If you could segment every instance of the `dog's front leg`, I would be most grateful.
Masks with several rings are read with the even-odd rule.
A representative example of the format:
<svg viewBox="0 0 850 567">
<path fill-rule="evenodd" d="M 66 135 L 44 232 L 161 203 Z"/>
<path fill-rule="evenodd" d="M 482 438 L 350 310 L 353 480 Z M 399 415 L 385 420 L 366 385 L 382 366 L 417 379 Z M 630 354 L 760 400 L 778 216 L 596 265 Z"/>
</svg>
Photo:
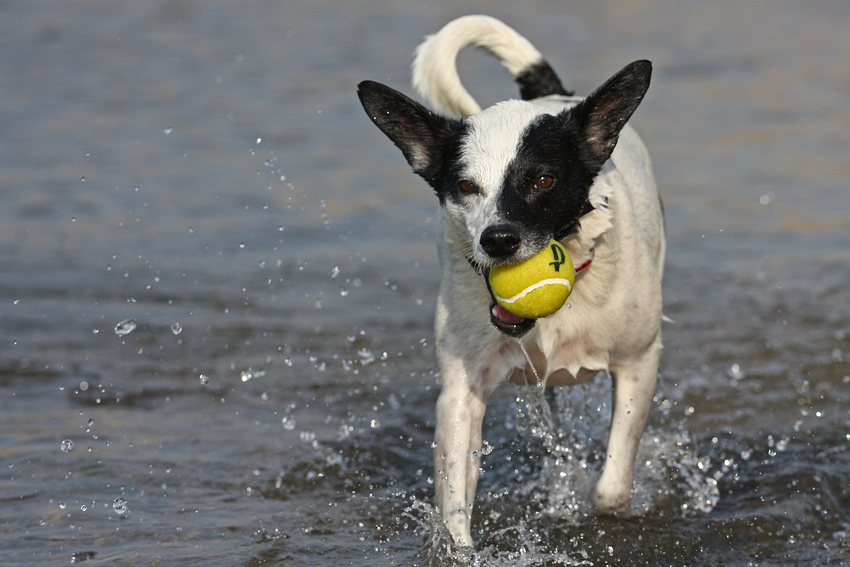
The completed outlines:
<svg viewBox="0 0 850 567">
<path fill-rule="evenodd" d="M 628 364 L 612 367 L 612 372 L 614 387 L 614 406 L 604 469 L 595 489 L 594 500 L 598 510 L 604 513 L 611 513 L 621 510 L 630 500 L 633 481 L 634 462 L 640 439 L 644 430 L 654 394 L 661 348 L 660 341 L 656 341 L 643 356 Z"/>
<path fill-rule="evenodd" d="M 437 403 L 436 414 L 436 427 L 434 451 L 436 494 L 437 503 L 443 519 L 456 544 L 463 546 L 473 546 L 470 530 L 470 524 L 473 502 L 479 474 L 480 452 L 482 441 L 482 426 L 488 395 L 486 389 L 474 387 L 466 378 L 463 371 L 458 369 L 450 369 L 443 367 L 443 387 Z"/>
</svg>

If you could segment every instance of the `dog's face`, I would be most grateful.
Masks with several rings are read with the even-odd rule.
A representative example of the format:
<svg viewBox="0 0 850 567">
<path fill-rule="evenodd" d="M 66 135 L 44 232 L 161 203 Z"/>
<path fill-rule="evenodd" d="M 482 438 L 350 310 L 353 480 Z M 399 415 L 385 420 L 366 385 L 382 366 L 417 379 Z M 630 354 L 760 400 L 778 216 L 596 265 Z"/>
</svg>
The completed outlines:
<svg viewBox="0 0 850 567">
<path fill-rule="evenodd" d="M 651 68 L 648 62 L 635 62 L 622 70 L 581 103 L 554 116 L 531 102 L 520 101 L 503 102 L 461 121 L 438 116 L 392 88 L 369 81 L 359 84 L 358 94 L 369 117 L 400 148 L 415 172 L 424 178 L 435 190 L 449 222 L 460 223 L 470 238 L 464 252 L 471 263 L 483 270 L 498 264 L 519 262 L 536 254 L 553 238 L 560 239 L 579 229 L 579 218 L 589 210 L 589 191 L 594 179 L 614 149 L 619 133 L 642 99 L 648 87 Z M 534 323 L 520 325 L 521 331 L 511 332 L 493 321 L 506 334 L 523 334 Z"/>
<path fill-rule="evenodd" d="M 449 218 L 460 220 L 470 237 L 470 260 L 478 266 L 485 268 L 501 263 L 514 263 L 529 258 L 545 247 L 552 237 L 560 238 L 574 231 L 588 200 L 588 191 L 598 170 L 581 158 L 581 149 L 569 114 L 554 116 L 543 111 L 540 107 L 524 101 L 507 101 L 476 114 L 465 121 L 465 132 L 444 174 L 449 179 L 437 190 Z"/>
</svg>

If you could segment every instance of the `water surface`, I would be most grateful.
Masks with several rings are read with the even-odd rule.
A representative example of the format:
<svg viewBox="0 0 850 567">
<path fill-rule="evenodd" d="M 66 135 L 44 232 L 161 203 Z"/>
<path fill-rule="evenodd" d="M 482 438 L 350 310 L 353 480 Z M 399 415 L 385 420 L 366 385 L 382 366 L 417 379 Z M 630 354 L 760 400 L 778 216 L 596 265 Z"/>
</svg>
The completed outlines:
<svg viewBox="0 0 850 567">
<path fill-rule="evenodd" d="M 749 566 L 846 565 L 850 560 L 850 290 L 849 98 L 850 6 L 840 0 L 683 3 L 670 1 L 436 3 L 170 0 L 159 2 L 9 2 L 0 6 L 0 190 L 0 480 L 0 563 L 24 566 L 88 562 L 92 565 L 592 565 Z M 569 87 L 586 94 L 627 62 L 644 57 L 654 61 L 653 86 L 633 120 L 650 148 L 666 207 L 669 244 L 665 288 L 665 350 L 656 405 L 641 451 L 633 509 L 622 519 L 597 518 L 585 498 L 599 469 L 608 411 L 608 379 L 559 393 L 551 408 L 534 392 L 507 386 L 497 392 L 486 422 L 487 453 L 473 525 L 477 554 L 453 550 L 433 515 L 430 446 L 438 386 L 431 328 L 438 277 L 433 238 L 436 199 L 361 111 L 353 88 L 362 79 L 379 80 L 408 93 L 410 54 L 421 38 L 457 15 L 488 11 L 515 26 L 544 52 Z M 487 104 L 516 93 L 504 71 L 488 57 L 462 53 L 460 68 L 473 93 Z"/>
</svg>

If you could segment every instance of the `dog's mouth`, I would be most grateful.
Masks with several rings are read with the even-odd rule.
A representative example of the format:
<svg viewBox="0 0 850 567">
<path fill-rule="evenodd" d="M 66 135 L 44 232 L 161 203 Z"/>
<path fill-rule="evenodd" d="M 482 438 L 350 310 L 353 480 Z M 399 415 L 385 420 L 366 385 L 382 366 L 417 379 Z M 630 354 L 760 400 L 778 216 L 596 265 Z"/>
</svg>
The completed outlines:
<svg viewBox="0 0 850 567">
<path fill-rule="evenodd" d="M 491 296 L 490 317 L 491 323 L 502 333 L 510 337 L 519 338 L 529 332 L 535 325 L 537 319 L 524 318 L 513 314 L 497 303 L 489 283 L 489 269 L 484 269 L 483 274 L 489 292 Z"/>
<path fill-rule="evenodd" d="M 500 305 L 498 305 L 494 298 L 490 311 L 490 318 L 491 322 L 499 331 L 508 336 L 516 338 L 520 338 L 528 332 L 534 327 L 536 320 L 527 318 L 520 317 L 509 312 Z"/>
</svg>

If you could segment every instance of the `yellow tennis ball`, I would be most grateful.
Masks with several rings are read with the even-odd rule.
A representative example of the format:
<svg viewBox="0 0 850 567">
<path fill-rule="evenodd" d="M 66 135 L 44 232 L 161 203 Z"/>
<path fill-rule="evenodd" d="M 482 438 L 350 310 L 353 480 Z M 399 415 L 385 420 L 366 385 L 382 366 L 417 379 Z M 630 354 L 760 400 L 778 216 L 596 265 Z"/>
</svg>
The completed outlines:
<svg viewBox="0 0 850 567">
<path fill-rule="evenodd" d="M 490 270 L 489 279 L 491 289 L 498 304 L 516 316 L 535 319 L 545 317 L 552 314 L 562 307 L 572 290 L 575 283 L 575 271 L 570 257 L 559 243 L 553 239 L 541 252 L 529 259 L 519 263 L 499 265 Z"/>
</svg>

